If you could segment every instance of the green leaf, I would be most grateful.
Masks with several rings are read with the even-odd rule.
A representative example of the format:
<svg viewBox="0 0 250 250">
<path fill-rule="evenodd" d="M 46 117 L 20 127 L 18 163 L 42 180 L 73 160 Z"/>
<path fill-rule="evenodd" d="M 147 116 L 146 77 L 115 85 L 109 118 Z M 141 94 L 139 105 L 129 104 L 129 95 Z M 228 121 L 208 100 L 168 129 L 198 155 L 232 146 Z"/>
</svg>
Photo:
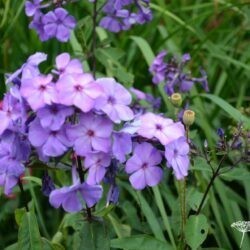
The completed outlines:
<svg viewBox="0 0 250 250">
<path fill-rule="evenodd" d="M 40 186 L 42 186 L 42 182 L 40 178 L 32 176 L 26 176 L 22 177 L 22 180 L 25 180 L 33 182 Z"/>
<path fill-rule="evenodd" d="M 185 238 L 187 243 L 192 249 L 193 250 L 197 249 L 203 242 L 206 239 L 208 231 L 208 226 L 207 219 L 204 215 L 200 214 L 201 215 L 193 215 L 189 217 L 185 227 Z"/>
<path fill-rule="evenodd" d="M 115 206 L 115 205 L 112 204 L 110 205 L 106 207 L 106 206 L 101 209 L 92 213 L 94 214 L 92 215 L 96 216 L 103 217 L 107 215 L 112 211 Z"/>
<path fill-rule="evenodd" d="M 249 128 L 250 126 L 250 119 L 243 115 L 236 109 L 227 102 L 219 97 L 211 94 L 202 94 L 199 96 L 202 96 L 209 99 L 217 105 L 227 113 L 235 120 L 238 122 L 243 122 L 245 126 Z"/>
<path fill-rule="evenodd" d="M 63 221 L 60 227 L 64 228 L 71 227 L 75 230 L 79 230 L 81 229 L 84 222 L 84 219 L 82 214 L 78 213 L 69 213 L 64 216 Z"/>
<path fill-rule="evenodd" d="M 24 214 L 19 228 L 18 235 L 18 249 L 21 250 L 41 250 L 42 248 L 42 243 L 37 222 L 36 217 L 33 211 L 29 211 Z"/>
<path fill-rule="evenodd" d="M 127 237 L 131 235 L 131 227 L 128 225 L 124 224 L 123 225 L 120 221 L 110 214 L 109 213 L 108 218 L 110 221 L 114 229 L 114 230 L 119 238 Z"/>
<path fill-rule="evenodd" d="M 110 248 L 110 239 L 108 229 L 106 223 L 103 221 L 85 221 L 82 226 L 80 230 L 76 232 L 74 236 L 73 247 L 74 250 L 109 250 Z"/>
<path fill-rule="evenodd" d="M 124 238 L 116 239 L 111 240 L 111 247 L 113 248 L 133 250 L 141 250 L 139 249 L 148 250 L 169 250 L 173 249 L 170 245 L 165 242 L 159 240 L 153 237 L 145 235 L 137 235 L 133 236 Z"/>
<path fill-rule="evenodd" d="M 192 187 L 189 189 L 188 190 L 187 195 L 187 199 L 186 199 L 188 204 L 192 210 L 197 211 L 198 208 L 200 203 L 201 203 L 201 201 L 203 197 L 203 193 L 199 192 L 196 188 Z"/>
<path fill-rule="evenodd" d="M 16 222 L 18 225 L 19 227 L 22 220 L 22 218 L 26 211 L 25 208 L 19 208 L 15 210 L 15 218 Z"/>
</svg>

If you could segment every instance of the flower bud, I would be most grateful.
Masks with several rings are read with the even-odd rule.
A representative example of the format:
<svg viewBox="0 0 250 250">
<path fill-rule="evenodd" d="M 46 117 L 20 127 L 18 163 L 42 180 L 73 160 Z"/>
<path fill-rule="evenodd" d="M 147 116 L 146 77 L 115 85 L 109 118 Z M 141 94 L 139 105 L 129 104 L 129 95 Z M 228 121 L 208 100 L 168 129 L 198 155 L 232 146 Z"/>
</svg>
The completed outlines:
<svg viewBox="0 0 250 250">
<path fill-rule="evenodd" d="M 191 110 L 185 110 L 182 118 L 183 122 L 187 127 L 191 126 L 194 122 L 195 120 L 195 112 Z"/>
<path fill-rule="evenodd" d="M 173 106 L 178 107 L 180 107 L 182 103 L 182 98 L 181 94 L 177 93 L 173 93 L 170 98 L 171 102 L 173 105 Z"/>
</svg>

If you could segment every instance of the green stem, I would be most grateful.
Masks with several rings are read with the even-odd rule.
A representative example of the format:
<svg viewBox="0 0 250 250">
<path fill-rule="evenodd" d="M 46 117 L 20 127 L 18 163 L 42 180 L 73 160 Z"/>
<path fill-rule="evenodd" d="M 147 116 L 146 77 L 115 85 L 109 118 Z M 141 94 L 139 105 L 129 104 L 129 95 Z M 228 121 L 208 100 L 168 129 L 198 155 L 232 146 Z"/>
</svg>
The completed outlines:
<svg viewBox="0 0 250 250">
<path fill-rule="evenodd" d="M 166 213 L 163 202 L 158 186 L 154 186 L 156 187 L 153 187 L 153 191 L 157 206 L 158 206 L 161 216 L 163 220 L 163 222 L 169 236 L 170 240 L 171 243 L 174 248 L 174 249 L 178 249 L 177 248 L 172 231 L 171 230 L 171 229 L 167 214 Z"/>
<path fill-rule="evenodd" d="M 180 201 L 181 215 L 181 238 L 183 241 L 184 237 L 184 231 L 186 220 L 186 189 L 186 183 L 185 178 L 184 180 L 178 181 L 179 197 Z"/>
</svg>

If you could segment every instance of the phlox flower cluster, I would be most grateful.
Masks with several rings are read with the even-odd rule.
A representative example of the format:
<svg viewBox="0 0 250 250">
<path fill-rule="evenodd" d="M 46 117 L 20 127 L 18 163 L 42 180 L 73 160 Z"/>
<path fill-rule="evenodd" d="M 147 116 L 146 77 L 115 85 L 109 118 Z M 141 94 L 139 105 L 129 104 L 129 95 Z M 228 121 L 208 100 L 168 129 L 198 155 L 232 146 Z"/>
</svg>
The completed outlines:
<svg viewBox="0 0 250 250">
<path fill-rule="evenodd" d="M 37 34 L 38 34 L 41 41 L 46 41 L 52 38 L 56 38 L 59 42 L 67 42 L 70 37 L 70 32 L 76 25 L 76 21 L 74 17 L 70 15 L 66 9 L 61 6 L 68 2 L 64 1 L 50 1 L 47 3 L 43 3 L 46 1 L 40 0 L 28 0 L 25 4 L 25 12 L 27 16 L 33 18 L 28 28 L 36 30 Z M 52 10 L 49 11 L 47 10 L 52 7 Z"/>
<path fill-rule="evenodd" d="M 179 62 L 175 57 L 171 58 L 168 62 L 166 62 L 167 52 L 162 50 L 155 58 L 150 66 L 149 70 L 153 76 L 153 83 L 158 84 L 164 82 L 165 86 L 164 88 L 166 93 L 170 96 L 174 93 L 178 92 L 183 93 L 190 91 L 194 84 L 197 83 L 201 84 L 201 85 L 205 91 L 209 91 L 206 72 L 201 69 L 200 71 L 202 76 L 199 78 L 192 77 L 191 73 L 184 70 L 186 65 L 191 59 L 190 54 L 184 54 Z"/>
<path fill-rule="evenodd" d="M 63 53 L 56 57 L 54 68 L 47 74 L 41 73 L 38 65 L 47 59 L 47 54 L 37 53 L 28 58 L 21 68 L 12 74 L 8 75 L 6 81 L 9 91 L 5 94 L 0 112 L 1 123 L 0 128 L 0 184 L 4 189 L 5 194 L 10 194 L 13 188 L 20 180 L 21 175 L 25 174 L 25 168 L 30 166 L 31 158 L 37 157 L 41 161 L 48 165 L 63 158 L 72 166 L 72 185 L 55 189 L 53 182 L 47 172 L 43 179 L 43 193 L 49 197 L 50 204 L 57 208 L 61 206 L 68 212 L 76 212 L 82 210 L 84 206 L 91 207 L 102 197 L 102 182 L 107 183 L 110 187 L 107 197 L 107 202 L 117 203 L 119 193 L 119 188 L 116 183 L 117 174 L 128 174 L 131 185 L 138 190 L 157 185 L 163 178 L 164 165 L 173 169 L 176 179 L 182 179 L 188 174 L 189 162 L 189 146 L 186 140 L 184 125 L 180 122 L 176 122 L 159 114 L 133 108 L 134 106 L 131 93 L 113 78 L 101 78 L 95 79 L 91 73 L 84 72 L 81 63 L 78 59 L 71 59 L 69 54 Z M 143 99 L 146 94 L 133 88 L 132 92 Z"/>
</svg>

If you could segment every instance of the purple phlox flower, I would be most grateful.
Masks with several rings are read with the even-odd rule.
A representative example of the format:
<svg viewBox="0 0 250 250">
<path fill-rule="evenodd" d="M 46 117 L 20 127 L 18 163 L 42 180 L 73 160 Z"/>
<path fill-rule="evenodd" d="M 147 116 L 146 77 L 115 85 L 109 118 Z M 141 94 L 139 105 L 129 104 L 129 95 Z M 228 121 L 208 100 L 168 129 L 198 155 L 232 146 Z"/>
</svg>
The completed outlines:
<svg viewBox="0 0 250 250">
<path fill-rule="evenodd" d="M 140 24 L 143 24 L 152 20 L 152 13 L 149 7 L 141 6 L 143 5 L 138 5 L 139 7 L 138 14 L 137 12 L 136 22 Z"/>
<path fill-rule="evenodd" d="M 59 156 L 66 152 L 68 148 L 68 147 L 73 146 L 72 145 L 70 141 L 66 135 L 65 128 L 65 126 L 61 127 L 60 130 L 55 131 L 50 129 L 51 128 L 43 128 L 38 117 L 35 120 L 30 123 L 29 131 L 28 136 L 30 141 L 33 146 L 37 148 L 41 148 L 42 152 L 45 156 L 50 156 L 54 157 Z"/>
<path fill-rule="evenodd" d="M 131 87 L 129 90 L 133 93 L 138 100 L 145 100 L 146 98 L 146 93 L 145 93 L 142 91 L 138 89 Z"/>
<path fill-rule="evenodd" d="M 17 134 L 10 131 L 6 131 L 1 137 L 0 146 L 0 186 L 4 186 L 4 193 L 7 195 L 11 193 L 13 187 L 17 184 L 19 177 L 23 174 L 25 170 L 24 166 L 22 162 L 28 159 L 30 151 L 26 148 L 24 143 L 20 139 L 20 138 Z M 23 147 L 24 144 L 24 149 Z"/>
<path fill-rule="evenodd" d="M 55 188 L 55 186 L 51 178 L 48 174 L 46 171 L 42 178 L 42 187 L 41 189 L 43 194 L 48 197 L 50 194 Z"/>
<path fill-rule="evenodd" d="M 11 124 L 11 123 L 15 121 L 20 118 L 22 114 L 21 111 L 21 107 L 20 102 L 9 93 L 7 93 L 6 95 L 5 93 L 4 99 L 2 104 L 2 108 L 0 110 L 0 122 L 1 120 L 0 127 L 0 136 Z"/>
<path fill-rule="evenodd" d="M 189 151 L 189 146 L 187 142 L 185 137 L 181 137 L 171 142 L 165 146 L 165 155 L 167 162 L 167 166 L 173 168 L 176 179 L 181 180 L 179 179 L 183 179 L 188 175 L 189 161 L 189 155 L 188 157 Z"/>
<path fill-rule="evenodd" d="M 82 74 L 68 74 L 64 75 L 60 78 L 56 84 L 56 86 L 58 93 L 58 99 L 61 104 L 68 106 L 74 105 L 79 108 L 84 112 L 88 112 L 94 107 L 96 100 L 103 92 L 103 91 L 99 84 L 96 83 L 92 75 L 88 73 Z"/>
<path fill-rule="evenodd" d="M 38 109 L 43 107 L 47 104 L 51 104 L 57 102 L 57 95 L 55 87 L 55 85 L 52 81 L 52 77 L 53 78 L 51 74 L 47 75 L 40 75 L 35 77 L 31 79 L 26 79 L 22 81 L 22 83 L 20 91 L 21 95 L 26 99 L 28 103 L 34 111 L 38 110 Z"/>
<path fill-rule="evenodd" d="M 40 73 L 38 66 L 39 64 L 47 59 L 47 55 L 43 53 L 39 52 L 37 52 L 29 57 L 26 62 L 26 63 L 23 64 L 22 67 L 17 70 L 13 73 L 9 75 L 6 81 L 7 84 L 11 82 L 18 82 L 19 84 L 17 85 L 20 85 L 20 81 L 28 78 L 32 78 L 35 76 L 39 75 Z M 20 76 L 20 75 L 22 75 L 21 79 Z"/>
<path fill-rule="evenodd" d="M 38 35 L 40 40 L 42 41 L 46 41 L 51 38 L 50 37 L 49 34 L 45 31 L 44 26 L 45 28 L 43 21 L 42 22 L 44 15 L 41 11 L 36 11 L 32 21 L 29 25 L 29 28 L 32 29 L 36 30 L 36 31 Z"/>
<path fill-rule="evenodd" d="M 56 68 L 59 75 L 60 73 L 60 77 L 64 74 L 74 74 L 74 73 L 78 74 L 82 74 L 83 72 L 82 65 L 80 61 L 81 60 L 75 59 L 70 60 L 70 55 L 67 53 L 62 53 L 56 57 Z"/>
<path fill-rule="evenodd" d="M 35 14 L 37 10 L 39 10 L 41 6 L 40 7 L 40 3 L 44 0 L 33 0 L 29 1 L 26 1 L 25 4 L 25 11 L 26 15 L 30 17 L 34 15 Z"/>
<path fill-rule="evenodd" d="M 84 162 L 84 166 L 87 170 L 88 168 L 88 176 L 86 182 L 87 184 L 92 185 L 99 184 L 103 179 L 107 171 L 107 169 L 110 165 L 111 161 L 111 156 L 108 154 L 107 154 L 100 152 L 94 152 L 86 154 Z"/>
<path fill-rule="evenodd" d="M 97 203 L 100 199 L 102 196 L 103 188 L 99 185 L 90 185 L 86 183 L 80 183 L 79 181 L 74 184 L 70 186 L 64 187 L 57 189 L 53 190 L 50 194 L 49 199 L 50 204 L 54 207 L 58 209 L 61 205 L 65 211 L 70 213 L 74 212 L 78 212 L 82 210 L 85 206 L 84 205 L 85 202 L 88 207 L 91 207 Z"/>
<path fill-rule="evenodd" d="M 117 160 L 118 160 L 122 163 L 126 161 L 126 155 L 132 152 L 132 142 L 131 135 L 127 133 L 121 132 L 113 132 L 113 141 L 112 150 L 113 154 Z"/>
<path fill-rule="evenodd" d="M 68 107 L 58 104 L 51 104 L 53 105 L 48 105 L 42 108 L 37 111 L 37 116 L 40 120 L 41 125 L 45 128 L 49 128 L 51 130 L 59 130 L 63 125 L 67 117 L 72 115 L 74 113 L 74 109 L 72 107 Z"/>
<path fill-rule="evenodd" d="M 167 65 L 164 61 L 164 59 L 167 54 L 167 52 L 165 51 L 163 51 L 159 53 L 153 61 L 152 65 L 150 67 L 149 71 L 154 75 L 153 79 L 153 83 L 157 84 L 165 80 L 165 73 Z"/>
<path fill-rule="evenodd" d="M 65 211 L 70 212 L 78 212 L 83 209 L 87 204 L 87 207 L 91 207 L 97 203 L 100 199 L 102 197 L 102 193 L 103 191 L 102 186 L 98 185 L 90 185 L 85 182 L 86 183 L 80 183 L 79 177 L 77 173 L 76 167 L 74 164 L 72 167 L 72 179 L 73 183 L 71 186 L 59 188 L 54 190 L 50 193 L 49 200 L 50 204 L 54 207 L 58 209 L 61 205 Z"/>
<path fill-rule="evenodd" d="M 110 152 L 111 144 L 111 134 L 113 129 L 113 125 L 111 121 L 103 116 L 99 116 L 92 113 L 89 113 L 80 115 L 79 124 L 70 126 L 67 129 L 67 134 L 73 143 L 75 152 L 79 155 L 84 156 L 88 153 L 94 151 L 100 151 L 106 153 Z"/>
<path fill-rule="evenodd" d="M 136 113 L 135 119 L 133 120 L 134 121 L 126 122 L 123 127 L 120 131 L 132 135 L 136 134 L 136 133 L 140 127 L 141 125 L 141 119 L 140 121 L 141 114 L 137 115 Z"/>
<path fill-rule="evenodd" d="M 61 42 L 66 42 L 69 40 L 70 36 L 70 30 L 74 28 L 76 24 L 76 21 L 74 17 L 68 14 L 68 13 L 65 9 L 61 8 L 57 8 L 53 11 L 51 11 L 47 13 L 47 14 L 43 16 L 42 21 L 44 25 L 44 30 L 48 35 L 50 38 L 55 37 Z"/>
<path fill-rule="evenodd" d="M 125 169 L 126 172 L 131 175 L 129 178 L 130 183 L 135 189 L 139 190 L 143 189 L 147 186 L 154 186 L 158 184 L 161 180 L 163 175 L 163 172 L 161 168 L 157 166 L 161 163 L 162 157 L 159 151 L 150 144 L 145 142 L 144 143 L 136 145 L 134 151 L 133 156 L 127 161 Z"/>
<path fill-rule="evenodd" d="M 156 138 L 160 141 L 162 145 L 165 145 L 174 140 L 175 140 L 180 137 L 185 135 L 185 130 L 183 124 L 180 122 L 174 122 L 171 119 L 162 117 L 162 116 L 151 113 L 146 113 L 140 117 L 141 124 L 137 132 L 140 135 L 146 138 L 151 139 L 155 137 Z"/>
<path fill-rule="evenodd" d="M 116 123 L 120 123 L 122 121 L 128 121 L 133 119 L 134 115 L 132 110 L 128 107 L 132 100 L 131 94 L 128 91 L 128 90 L 118 83 L 112 78 L 100 78 L 95 81 L 103 88 L 103 93 L 96 101 L 96 105 L 95 107 L 100 110 L 101 110 L 108 115 L 111 120 Z"/>
<path fill-rule="evenodd" d="M 111 185 L 108 192 L 107 197 L 107 205 L 111 204 L 109 203 L 115 204 L 119 203 L 118 202 L 120 192 L 118 186 L 116 185 Z"/>
</svg>

